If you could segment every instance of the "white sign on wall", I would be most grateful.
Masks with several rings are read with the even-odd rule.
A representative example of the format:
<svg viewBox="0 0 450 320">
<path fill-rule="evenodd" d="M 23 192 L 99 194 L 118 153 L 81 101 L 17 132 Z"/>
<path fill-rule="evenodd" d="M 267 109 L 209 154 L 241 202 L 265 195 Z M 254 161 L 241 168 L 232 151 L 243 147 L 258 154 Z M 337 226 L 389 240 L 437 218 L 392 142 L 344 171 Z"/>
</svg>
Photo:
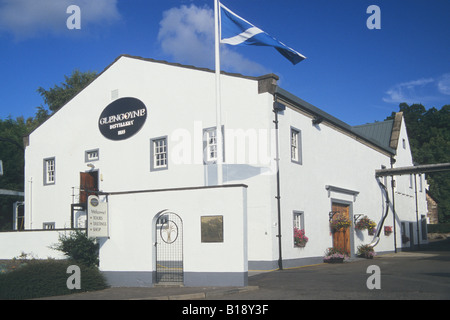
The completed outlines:
<svg viewBox="0 0 450 320">
<path fill-rule="evenodd" d="M 107 202 L 101 202 L 97 196 L 92 195 L 88 197 L 88 224 L 87 228 L 88 232 L 88 237 L 100 238 L 101 237 L 109 237 L 108 218 L 108 207 Z"/>
</svg>

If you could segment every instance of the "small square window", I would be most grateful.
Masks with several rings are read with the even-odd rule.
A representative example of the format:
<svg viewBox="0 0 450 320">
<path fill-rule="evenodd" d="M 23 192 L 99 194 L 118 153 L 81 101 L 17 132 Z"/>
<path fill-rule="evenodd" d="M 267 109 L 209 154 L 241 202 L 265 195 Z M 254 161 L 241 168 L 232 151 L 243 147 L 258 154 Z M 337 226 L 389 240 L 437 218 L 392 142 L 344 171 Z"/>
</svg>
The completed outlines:
<svg viewBox="0 0 450 320">
<path fill-rule="evenodd" d="M 46 230 L 51 230 L 55 229 L 55 222 L 46 222 L 44 223 L 43 224 L 43 229 Z"/>
<path fill-rule="evenodd" d="M 163 170 L 168 168 L 168 150 L 167 137 L 159 137 L 161 138 L 156 138 L 151 140 L 151 171 Z"/>
<path fill-rule="evenodd" d="M 85 152 L 85 162 L 90 162 L 99 160 L 99 149 L 94 149 L 96 150 L 89 150 Z"/>
<path fill-rule="evenodd" d="M 201 216 L 201 243 L 214 243 L 223 242 L 223 216 Z"/>
</svg>

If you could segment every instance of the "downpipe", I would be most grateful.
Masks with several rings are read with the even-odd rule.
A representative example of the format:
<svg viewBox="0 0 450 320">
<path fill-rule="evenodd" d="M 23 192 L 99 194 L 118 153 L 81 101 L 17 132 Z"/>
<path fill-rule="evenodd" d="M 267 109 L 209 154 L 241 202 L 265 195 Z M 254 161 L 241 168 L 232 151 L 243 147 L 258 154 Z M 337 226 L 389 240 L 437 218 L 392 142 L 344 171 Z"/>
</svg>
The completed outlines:
<svg viewBox="0 0 450 320">
<path fill-rule="evenodd" d="M 380 186 L 384 192 L 386 197 L 386 210 L 385 214 L 382 219 L 376 235 L 373 239 L 369 246 L 373 248 L 374 247 L 378 244 L 380 240 L 380 236 L 382 228 L 384 224 L 384 222 L 388 215 L 389 211 L 389 207 L 391 203 L 388 193 L 387 188 L 377 177 L 377 181 Z"/>
</svg>

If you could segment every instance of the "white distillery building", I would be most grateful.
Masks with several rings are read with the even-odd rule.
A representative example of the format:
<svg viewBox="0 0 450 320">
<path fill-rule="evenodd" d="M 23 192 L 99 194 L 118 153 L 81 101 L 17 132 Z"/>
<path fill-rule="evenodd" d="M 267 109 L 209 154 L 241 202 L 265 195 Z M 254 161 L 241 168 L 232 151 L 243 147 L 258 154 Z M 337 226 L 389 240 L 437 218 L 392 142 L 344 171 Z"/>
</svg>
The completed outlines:
<svg viewBox="0 0 450 320">
<path fill-rule="evenodd" d="M 426 242 L 426 181 L 423 176 L 402 176 L 392 178 L 376 178 L 375 170 L 413 165 L 405 124 L 401 112 L 393 120 L 352 127 L 277 86 L 278 77 L 272 74 L 254 77 L 223 73 L 221 77 L 222 124 L 224 154 L 223 185 L 217 185 L 217 152 L 214 71 L 122 54 L 88 86 L 39 127 L 25 138 L 25 190 L 24 231 L 0 234 L 0 259 L 10 258 L 24 252 L 33 253 L 41 258 L 62 256 L 47 246 L 57 241 L 57 234 L 76 228 L 85 228 L 98 239 L 100 246 L 100 268 L 112 286 L 151 286 L 160 282 L 180 282 L 187 286 L 220 285 L 246 285 L 249 271 L 297 267 L 321 262 L 327 247 L 340 246 L 354 258 L 359 245 L 371 243 L 375 237 L 354 227 L 363 216 L 377 223 L 378 239 L 375 250 L 379 255 Z M 337 212 L 346 215 L 353 224 L 338 236 L 329 227 Z M 294 228 L 303 230 L 309 239 L 305 246 L 296 246 L 294 239 Z"/>
</svg>

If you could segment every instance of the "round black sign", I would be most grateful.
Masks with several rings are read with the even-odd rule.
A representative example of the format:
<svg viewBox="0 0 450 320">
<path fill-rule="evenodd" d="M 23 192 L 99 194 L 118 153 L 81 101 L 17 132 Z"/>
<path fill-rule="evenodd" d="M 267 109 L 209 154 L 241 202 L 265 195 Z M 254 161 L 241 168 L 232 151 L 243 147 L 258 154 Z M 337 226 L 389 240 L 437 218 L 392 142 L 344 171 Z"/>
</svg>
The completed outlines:
<svg viewBox="0 0 450 320">
<path fill-rule="evenodd" d="M 147 109 L 143 102 L 135 98 L 128 97 L 124 98 L 121 98 L 114 101 L 105 108 L 100 116 L 98 126 L 99 124 L 99 129 L 103 136 L 112 140 L 124 140 L 129 138 L 138 132 L 143 126 L 147 117 Z"/>
</svg>

